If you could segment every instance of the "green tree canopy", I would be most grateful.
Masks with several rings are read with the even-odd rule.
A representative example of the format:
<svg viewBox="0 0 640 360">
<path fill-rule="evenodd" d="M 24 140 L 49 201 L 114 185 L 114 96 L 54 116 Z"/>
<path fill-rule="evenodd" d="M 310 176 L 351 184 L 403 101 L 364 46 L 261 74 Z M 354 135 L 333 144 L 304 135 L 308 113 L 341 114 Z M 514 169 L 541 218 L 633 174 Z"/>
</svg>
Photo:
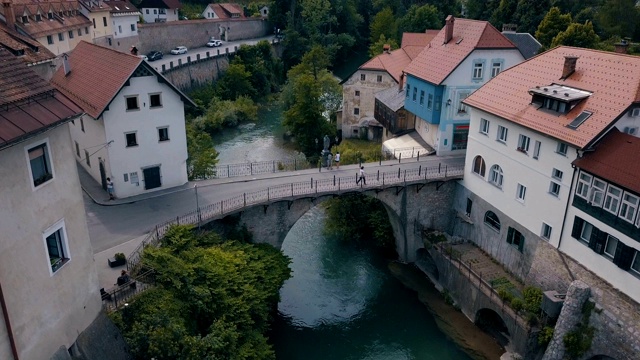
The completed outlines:
<svg viewBox="0 0 640 360">
<path fill-rule="evenodd" d="M 471 19 L 482 20 L 489 21 L 493 13 L 497 10 L 501 0 L 466 0 L 466 16 Z"/>
<path fill-rule="evenodd" d="M 551 48 L 561 45 L 595 49 L 597 47 L 600 40 L 598 36 L 595 32 L 591 23 L 587 22 L 586 24 L 571 23 L 565 31 L 558 34 L 553 40 L 551 44 Z"/>
<path fill-rule="evenodd" d="M 232 62 L 225 73 L 217 83 L 217 93 L 222 99 L 229 100 L 234 100 L 241 96 L 248 96 L 253 98 L 256 94 L 256 91 L 251 82 L 251 73 L 247 71 L 244 64 L 236 62 Z"/>
<path fill-rule="evenodd" d="M 519 0 L 518 3 L 516 12 L 514 16 L 515 23 L 517 26 L 518 32 L 525 32 L 533 35 L 550 7 L 550 0 Z"/>
<path fill-rule="evenodd" d="M 492 15 L 490 22 L 498 29 L 502 29 L 502 25 L 507 24 L 511 24 L 516 22 L 515 16 L 518 4 L 518 0 L 501 0 L 497 8 Z"/>
<path fill-rule="evenodd" d="M 421 6 L 414 4 L 409 9 L 405 15 L 400 20 L 399 25 L 400 33 L 409 32 L 416 32 L 420 33 L 424 32 L 428 29 L 440 29 L 442 26 L 442 18 L 437 8 L 432 5 L 425 5 Z"/>
<path fill-rule="evenodd" d="M 390 7 L 386 7 L 375 15 L 370 25 L 370 42 L 373 43 L 380 39 L 380 35 L 384 35 L 388 39 L 398 39 L 398 26 L 396 18 Z"/>
<path fill-rule="evenodd" d="M 535 35 L 536 39 L 543 45 L 543 48 L 549 48 L 554 38 L 561 32 L 565 31 L 571 23 L 571 14 L 561 14 L 559 7 L 552 7 L 547 13 L 539 25 Z"/>
<path fill-rule="evenodd" d="M 187 140 L 187 149 L 188 155 L 186 163 L 188 176 L 189 180 L 210 178 L 214 173 L 213 167 L 218 163 L 218 152 L 214 149 L 212 140 L 209 134 L 201 130 L 196 128 L 192 122 L 186 124 Z"/>
<path fill-rule="evenodd" d="M 379 40 L 369 46 L 369 56 L 372 58 L 382 53 L 383 51 L 384 45 L 389 45 L 391 50 L 394 50 L 399 48 L 399 47 L 397 43 L 394 39 L 386 39 L 385 35 L 380 35 L 380 36 Z"/>
<path fill-rule="evenodd" d="M 598 24 L 603 29 L 605 37 L 618 36 L 623 37 L 630 37 L 634 35 L 637 23 L 639 18 L 635 0 L 606 0 L 604 4 L 598 9 Z"/>
</svg>

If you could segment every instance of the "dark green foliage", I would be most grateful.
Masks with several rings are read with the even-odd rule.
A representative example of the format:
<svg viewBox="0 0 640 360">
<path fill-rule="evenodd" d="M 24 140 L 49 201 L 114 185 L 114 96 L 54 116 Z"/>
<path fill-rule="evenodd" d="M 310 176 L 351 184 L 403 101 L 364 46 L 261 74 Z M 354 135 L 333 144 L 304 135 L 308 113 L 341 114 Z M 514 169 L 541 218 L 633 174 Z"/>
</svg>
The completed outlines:
<svg viewBox="0 0 640 360">
<path fill-rule="evenodd" d="M 490 21 L 497 29 L 501 29 L 503 24 L 511 24 L 516 22 L 515 16 L 518 4 L 518 0 L 501 0 L 497 8 L 492 15 Z"/>
<path fill-rule="evenodd" d="M 414 4 L 409 9 L 405 15 L 401 19 L 399 23 L 399 31 L 401 35 L 404 32 L 416 32 L 421 33 L 428 29 L 439 29 L 443 26 L 444 17 L 441 15 L 436 7 L 432 5 L 423 5 L 421 6 Z"/>
<path fill-rule="evenodd" d="M 526 286 L 523 291 L 524 303 L 524 309 L 528 312 L 532 314 L 539 314 L 543 296 L 543 292 L 538 288 L 530 286 Z"/>
<path fill-rule="evenodd" d="M 595 49 L 598 46 L 600 39 L 595 33 L 593 26 L 590 22 L 583 24 L 573 23 L 564 31 L 558 34 L 553 40 L 551 44 L 551 48 L 561 45 Z"/>
<path fill-rule="evenodd" d="M 283 77 L 284 75 L 282 63 L 273 53 L 272 47 L 270 43 L 266 41 L 261 41 L 255 45 L 241 45 L 234 57 L 232 64 L 243 64 L 246 70 L 250 75 L 249 80 L 255 92 L 255 99 L 259 99 L 267 95 L 279 90 L 279 85 L 283 83 Z"/>
<path fill-rule="evenodd" d="M 188 227 L 178 225 L 168 232 L 160 248 L 151 247 L 144 249 L 143 262 L 156 270 L 156 287 L 143 293 L 117 316 L 115 320 L 137 359 L 274 359 L 275 355 L 263 334 L 268 328 L 271 310 L 278 300 L 280 287 L 290 275 L 289 260 L 278 250 L 268 245 L 254 245 L 224 240 L 212 233 L 197 235 Z"/>
<path fill-rule="evenodd" d="M 545 14 L 550 7 L 550 0 L 519 0 L 516 12 L 514 18 L 515 24 L 517 24 L 517 32 L 524 32 L 534 34 Z"/>
<path fill-rule="evenodd" d="M 491 19 L 492 14 L 496 11 L 500 3 L 500 0 L 466 0 L 467 17 L 471 19 L 483 20 L 487 21 Z"/>
<path fill-rule="evenodd" d="M 396 257 L 395 248 L 395 241 L 393 231 L 386 211 L 383 204 L 379 200 L 360 194 L 354 194 L 332 199 L 327 202 L 327 214 L 328 216 L 325 227 L 325 232 L 330 236 L 339 236 L 346 241 L 354 242 L 360 244 L 370 244 L 382 250 L 389 256 Z"/>
<path fill-rule="evenodd" d="M 559 7 L 552 7 L 546 14 L 540 23 L 535 34 L 536 39 L 543 45 L 543 48 L 549 49 L 554 38 L 561 32 L 565 31 L 572 21 L 570 14 L 561 14 Z"/>
<path fill-rule="evenodd" d="M 540 332 L 538 335 L 538 341 L 539 345 L 545 347 L 549 344 L 553 337 L 554 331 L 554 327 L 550 326 L 545 326 Z"/>
<path fill-rule="evenodd" d="M 582 310 L 582 317 L 581 322 L 577 325 L 575 329 L 569 332 L 564 336 L 563 341 L 565 346 L 568 359 L 574 360 L 580 358 L 590 349 L 595 332 L 595 328 L 589 325 L 590 317 L 595 305 L 595 304 L 590 301 L 586 301 L 583 305 Z"/>
<path fill-rule="evenodd" d="M 396 17 L 391 8 L 388 7 L 383 9 L 374 16 L 370 25 L 370 43 L 374 43 L 379 40 L 382 34 L 387 39 L 392 39 L 397 41 L 399 37 L 398 30 L 398 22 Z"/>
<path fill-rule="evenodd" d="M 188 121 L 186 125 L 187 145 L 188 156 L 187 161 L 187 169 L 189 181 L 190 180 L 207 178 L 214 174 L 213 168 L 218 162 L 218 154 L 213 145 L 213 143 L 210 135 L 195 126 L 193 121 Z"/>
<path fill-rule="evenodd" d="M 387 39 L 384 35 L 380 35 L 379 40 L 371 44 L 369 48 L 369 56 L 373 58 L 374 57 L 383 53 L 384 47 L 385 45 L 389 45 L 391 51 L 398 49 L 399 47 L 395 39 Z"/>
<path fill-rule="evenodd" d="M 511 300 L 511 308 L 517 313 L 521 311 L 524 307 L 524 303 L 522 299 L 518 298 L 513 298 L 515 299 Z"/>
</svg>

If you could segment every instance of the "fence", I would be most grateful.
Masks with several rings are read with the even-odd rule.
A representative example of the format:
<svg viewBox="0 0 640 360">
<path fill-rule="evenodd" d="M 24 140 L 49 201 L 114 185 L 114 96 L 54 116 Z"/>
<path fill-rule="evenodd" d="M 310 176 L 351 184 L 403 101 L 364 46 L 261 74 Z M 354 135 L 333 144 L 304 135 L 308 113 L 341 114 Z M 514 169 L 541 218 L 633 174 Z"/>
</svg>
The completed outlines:
<svg viewBox="0 0 640 360">
<path fill-rule="evenodd" d="M 103 308 L 108 312 L 114 311 L 126 304 L 131 298 L 147 289 L 155 284 L 155 272 L 151 269 L 135 276 L 131 276 L 131 281 L 123 285 L 114 287 L 105 291 L 106 290 L 101 289 Z"/>
<path fill-rule="evenodd" d="M 310 195 L 314 196 L 319 195 L 355 191 L 363 191 L 369 189 L 376 189 L 432 180 L 462 177 L 464 170 L 464 165 L 447 166 L 439 164 L 438 166 L 413 169 L 388 172 L 379 172 L 365 176 L 365 181 L 357 182 L 357 175 L 346 177 L 334 177 L 329 179 L 311 180 L 272 186 L 264 189 L 246 193 L 205 206 L 186 214 L 157 225 L 141 243 L 128 258 L 127 264 L 130 274 L 136 274 L 142 267 L 140 260 L 144 248 L 148 246 L 157 246 L 166 232 L 172 225 L 195 224 L 200 224 L 239 210 L 245 207 L 268 203 L 282 199 L 288 199 Z"/>
</svg>

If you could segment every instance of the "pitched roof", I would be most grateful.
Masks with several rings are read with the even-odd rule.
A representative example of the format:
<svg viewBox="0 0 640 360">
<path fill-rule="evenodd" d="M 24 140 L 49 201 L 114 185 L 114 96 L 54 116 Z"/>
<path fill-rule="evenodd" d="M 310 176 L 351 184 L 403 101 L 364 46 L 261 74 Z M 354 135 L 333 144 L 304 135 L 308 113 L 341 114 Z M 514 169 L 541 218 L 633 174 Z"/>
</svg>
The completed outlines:
<svg viewBox="0 0 640 360">
<path fill-rule="evenodd" d="M 213 3 L 208 5 L 216 15 L 218 18 L 225 19 L 232 18 L 234 13 L 236 16 L 233 18 L 244 18 L 244 12 L 241 6 L 237 4 L 229 3 L 218 3 L 220 4 Z"/>
<path fill-rule="evenodd" d="M 453 31 L 451 40 L 445 43 L 447 24 L 439 32 L 413 61 L 406 67 L 405 72 L 433 84 L 441 84 L 467 57 L 473 51 L 477 49 L 516 49 L 516 46 L 488 22 L 461 18 L 453 18 Z"/>
<path fill-rule="evenodd" d="M 426 33 L 403 33 L 401 45 L 401 48 L 405 50 L 410 59 L 416 58 L 420 53 L 438 33 L 440 30 L 426 30 Z"/>
<path fill-rule="evenodd" d="M 528 59 L 536 55 L 542 46 L 531 34 L 527 33 L 518 33 L 506 31 L 501 33 L 514 43 L 524 58 Z"/>
<path fill-rule="evenodd" d="M 110 11 L 111 7 L 103 0 L 80 0 L 80 4 L 84 7 L 90 12 L 101 12 Z"/>
<path fill-rule="evenodd" d="M 17 20 L 25 13 L 35 16 L 39 10 L 42 17 L 42 21 L 36 21 L 31 17 L 28 23 L 24 24 L 20 21 L 15 22 L 16 27 L 33 38 L 37 38 L 58 33 L 77 29 L 90 26 L 92 22 L 79 12 L 80 6 L 78 0 L 51 0 L 46 2 L 42 2 L 35 0 L 11 0 L 12 8 Z M 76 14 L 69 16 L 65 15 L 61 18 L 58 13 L 59 11 L 78 10 Z M 53 21 L 47 20 L 47 14 L 51 9 L 54 14 Z M 5 8 L 1 7 L 0 11 L 4 16 Z"/>
<path fill-rule="evenodd" d="M 548 51 L 504 71 L 477 90 L 465 100 L 466 104 L 573 145 L 579 148 L 586 147 L 612 124 L 632 103 L 640 101 L 640 57 L 587 49 L 561 46 Z M 544 87 L 553 84 L 591 92 L 590 96 L 580 102 L 565 115 L 540 109 L 540 105 L 532 104 L 532 96 L 528 92 L 538 86 Z M 566 56 L 578 56 L 575 72 L 565 79 L 561 79 Z M 593 113 L 584 123 L 574 129 L 566 126 L 585 110 Z"/>
<path fill-rule="evenodd" d="M 637 155 L 640 154 L 640 138 L 620 132 L 615 127 L 595 145 L 595 151 L 585 153 L 582 158 L 577 159 L 572 164 L 610 182 L 617 184 L 640 195 L 640 162 L 637 161 Z"/>
<path fill-rule="evenodd" d="M 82 40 L 75 48 L 68 59 L 71 71 L 65 76 L 63 66 L 56 72 L 51 81 L 55 87 L 74 101 L 89 115 L 97 119 L 106 109 L 113 99 L 137 69 L 141 67 L 152 73 L 170 86 L 187 102 L 194 105 L 192 101 L 176 88 L 165 78 L 139 57 L 89 43 Z"/>
<path fill-rule="evenodd" d="M 146 8 L 155 8 L 174 9 L 178 9 L 182 7 L 179 0 L 142 0 L 138 6 L 139 9 Z"/>
<path fill-rule="evenodd" d="M 54 126 L 80 115 L 82 111 L 77 105 L 58 92 L 32 70 L 21 60 L 4 49 L 0 49 L 0 150 L 21 140 L 34 135 L 49 127 Z"/>
<path fill-rule="evenodd" d="M 405 99 L 404 92 L 403 90 L 400 90 L 395 86 L 375 93 L 375 99 L 379 100 L 393 111 L 397 111 L 403 107 Z"/>
<path fill-rule="evenodd" d="M 0 22 L 0 48 L 5 48 L 15 55 L 20 57 L 24 61 L 29 64 L 34 64 L 55 59 L 55 55 L 44 46 L 38 42 L 13 30 L 11 30 Z"/>
<path fill-rule="evenodd" d="M 111 13 L 115 15 L 130 15 L 132 14 L 137 15 L 141 14 L 136 7 L 132 3 L 127 0 L 108 0 L 107 4 L 108 3 L 111 9 Z"/>
</svg>

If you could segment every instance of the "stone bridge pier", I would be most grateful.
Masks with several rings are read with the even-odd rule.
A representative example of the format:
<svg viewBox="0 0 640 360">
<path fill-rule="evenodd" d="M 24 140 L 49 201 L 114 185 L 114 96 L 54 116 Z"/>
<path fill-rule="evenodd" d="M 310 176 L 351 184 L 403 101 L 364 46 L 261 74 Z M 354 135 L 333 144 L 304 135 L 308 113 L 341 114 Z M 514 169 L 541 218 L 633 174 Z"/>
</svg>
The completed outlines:
<svg viewBox="0 0 640 360">
<path fill-rule="evenodd" d="M 451 207 L 456 186 L 456 180 L 447 181 L 432 181 L 421 184 L 397 185 L 374 189 L 356 189 L 328 194 L 287 199 L 281 199 L 265 204 L 245 208 L 234 215 L 239 217 L 239 224 L 245 226 L 253 235 L 254 243 L 268 243 L 279 249 L 289 231 L 301 216 L 315 206 L 333 197 L 359 192 L 377 199 L 384 205 L 394 232 L 396 247 L 400 260 L 407 262 L 415 262 L 417 250 L 423 247 L 421 236 L 421 229 L 430 228 L 442 231 L 446 230 L 453 215 Z"/>
</svg>

